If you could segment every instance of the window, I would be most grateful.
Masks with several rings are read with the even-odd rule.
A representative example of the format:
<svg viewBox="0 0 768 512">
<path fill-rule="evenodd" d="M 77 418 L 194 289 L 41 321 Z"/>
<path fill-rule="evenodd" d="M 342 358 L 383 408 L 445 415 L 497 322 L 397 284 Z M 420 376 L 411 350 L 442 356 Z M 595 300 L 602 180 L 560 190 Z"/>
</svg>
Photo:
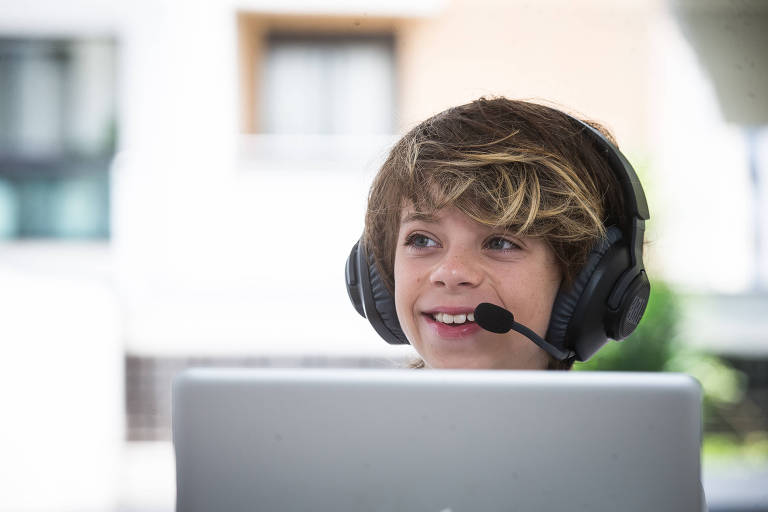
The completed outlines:
<svg viewBox="0 0 768 512">
<path fill-rule="evenodd" d="M 394 133 L 394 73 L 393 40 L 391 36 L 367 35 L 343 36 L 311 36 L 277 32 L 267 36 L 262 82 L 260 131 L 271 134 L 311 134 L 334 135 L 341 134 L 374 135 Z"/>
<path fill-rule="evenodd" d="M 109 41 L 0 39 L 0 239 L 35 238 L 107 238 L 109 234 L 109 182 L 108 167 L 115 150 L 114 45 Z"/>
</svg>

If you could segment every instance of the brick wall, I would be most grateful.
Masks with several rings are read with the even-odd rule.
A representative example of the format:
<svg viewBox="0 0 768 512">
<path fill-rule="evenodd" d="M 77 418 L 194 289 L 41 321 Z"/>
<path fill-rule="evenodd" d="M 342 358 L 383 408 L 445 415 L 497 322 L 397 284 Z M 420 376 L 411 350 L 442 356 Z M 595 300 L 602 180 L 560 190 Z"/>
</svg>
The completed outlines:
<svg viewBox="0 0 768 512">
<path fill-rule="evenodd" d="M 407 365 L 407 360 L 369 358 L 308 356 L 298 357 L 154 357 L 127 355 L 125 359 L 126 391 L 126 436 L 128 441 L 171 440 L 171 384 L 174 377 L 183 370 L 190 367 L 314 368 L 395 368 Z"/>
</svg>

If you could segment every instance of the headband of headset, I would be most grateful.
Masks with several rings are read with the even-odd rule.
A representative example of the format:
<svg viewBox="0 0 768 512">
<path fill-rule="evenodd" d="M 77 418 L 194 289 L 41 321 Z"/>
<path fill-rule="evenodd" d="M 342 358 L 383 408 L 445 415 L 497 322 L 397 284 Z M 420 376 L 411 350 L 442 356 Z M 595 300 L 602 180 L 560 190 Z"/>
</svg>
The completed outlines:
<svg viewBox="0 0 768 512">
<path fill-rule="evenodd" d="M 645 223 L 650 217 L 645 194 L 635 170 L 620 150 L 599 131 L 588 124 L 576 118 L 569 116 L 594 137 L 599 152 L 614 173 L 621 187 L 624 200 L 624 212 L 626 220 L 626 225 L 620 227 L 623 235 L 629 235 L 629 247 L 631 263 L 631 268 L 637 273 L 645 268 L 642 260 Z M 618 283 L 616 291 L 609 300 L 609 304 L 615 309 L 618 305 L 618 296 L 625 291 L 634 274 L 627 272 L 622 277 L 622 281 Z"/>
</svg>

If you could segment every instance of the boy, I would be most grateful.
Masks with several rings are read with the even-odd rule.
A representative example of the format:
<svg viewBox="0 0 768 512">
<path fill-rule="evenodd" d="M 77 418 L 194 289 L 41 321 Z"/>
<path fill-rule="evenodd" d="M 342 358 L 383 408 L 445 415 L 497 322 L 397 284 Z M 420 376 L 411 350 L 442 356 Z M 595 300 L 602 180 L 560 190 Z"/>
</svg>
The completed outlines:
<svg viewBox="0 0 768 512">
<path fill-rule="evenodd" d="M 649 286 L 642 264 L 642 239 L 647 210 L 642 189 L 631 167 L 612 144 L 611 135 L 594 123 L 587 125 L 553 108 L 504 98 L 482 99 L 447 110 L 417 125 L 395 145 L 371 186 L 363 238 L 353 250 L 347 265 L 347 286 L 354 305 L 389 343 L 411 343 L 423 360 L 416 367 L 451 368 L 570 369 L 575 359 L 586 360 L 610 338 L 621 339 L 633 331 L 647 304 Z M 533 331 L 529 336 L 517 329 L 504 334 L 489 332 L 474 321 L 475 308 L 486 301 L 511 311 L 519 324 Z"/>
</svg>

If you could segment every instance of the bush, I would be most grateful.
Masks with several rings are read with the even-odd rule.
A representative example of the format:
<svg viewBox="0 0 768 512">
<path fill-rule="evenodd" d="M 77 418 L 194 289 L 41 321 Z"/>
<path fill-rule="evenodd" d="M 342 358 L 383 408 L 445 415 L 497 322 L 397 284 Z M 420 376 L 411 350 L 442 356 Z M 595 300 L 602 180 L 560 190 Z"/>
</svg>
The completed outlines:
<svg viewBox="0 0 768 512">
<path fill-rule="evenodd" d="M 703 352 L 682 344 L 679 338 L 678 326 L 681 313 L 680 300 L 671 288 L 664 283 L 654 282 L 645 314 L 634 333 L 622 342 L 611 341 L 587 362 L 574 364 L 574 369 L 592 371 L 645 371 L 649 372 L 666 371 L 685 373 L 697 379 L 702 386 L 704 416 L 709 417 L 713 409 L 721 405 L 738 403 L 743 399 L 747 380 L 744 375 L 730 366 L 722 359 L 713 354 Z"/>
</svg>

